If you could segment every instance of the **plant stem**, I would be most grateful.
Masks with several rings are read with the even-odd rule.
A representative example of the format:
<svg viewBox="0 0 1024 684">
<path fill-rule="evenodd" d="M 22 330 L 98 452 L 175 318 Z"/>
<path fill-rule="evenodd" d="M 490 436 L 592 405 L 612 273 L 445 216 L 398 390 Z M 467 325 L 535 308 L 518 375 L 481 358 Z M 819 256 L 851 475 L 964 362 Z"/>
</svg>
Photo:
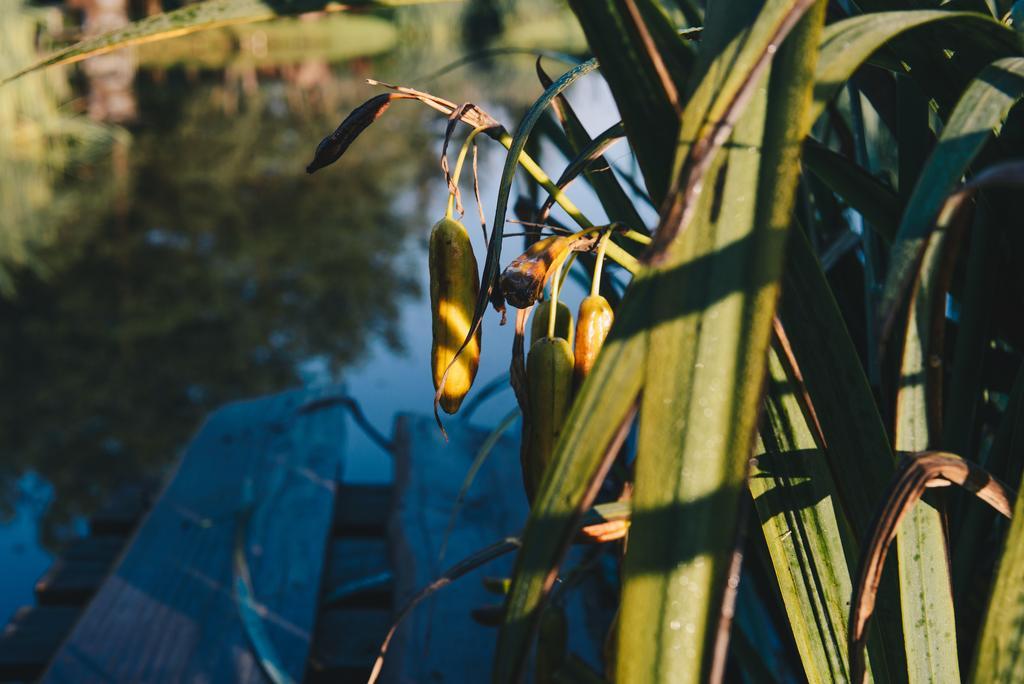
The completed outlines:
<svg viewBox="0 0 1024 684">
<path fill-rule="evenodd" d="M 559 283 L 565 260 L 563 259 L 557 268 L 553 277 L 551 285 L 551 290 L 548 327 L 547 337 L 554 338 L 556 324 L 558 300 Z"/>
<path fill-rule="evenodd" d="M 596 254 L 596 262 L 594 268 L 590 295 L 595 296 L 599 295 L 603 264 L 612 231 L 608 230 L 600 239 Z"/>
<path fill-rule="evenodd" d="M 449 190 L 449 194 L 446 212 L 446 218 L 453 219 L 454 203 L 455 197 L 462 169 L 469 149 L 477 135 L 484 130 L 484 127 L 476 127 L 469 133 L 460 149 L 457 159 L 455 169 L 451 177 L 452 186 Z"/>
<path fill-rule="evenodd" d="M 518 162 L 523 169 L 554 198 L 556 202 L 580 227 L 586 229 L 595 226 L 527 153 L 523 152 L 520 156 Z M 627 270 L 632 274 L 636 274 L 640 268 L 638 260 L 616 244 L 610 243 L 607 249 L 607 256 Z M 497 141 L 507 149 L 511 147 L 513 141 L 510 134 L 504 132 L 498 137 Z"/>
</svg>

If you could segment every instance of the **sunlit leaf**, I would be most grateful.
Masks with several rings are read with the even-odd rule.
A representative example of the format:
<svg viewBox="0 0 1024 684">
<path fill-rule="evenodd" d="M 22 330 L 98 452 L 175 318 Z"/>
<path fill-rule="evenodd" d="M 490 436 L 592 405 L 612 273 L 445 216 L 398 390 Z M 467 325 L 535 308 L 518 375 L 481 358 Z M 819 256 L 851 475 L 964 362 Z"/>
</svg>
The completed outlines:
<svg viewBox="0 0 1024 684">
<path fill-rule="evenodd" d="M 847 605 L 853 587 L 851 567 L 856 567 L 858 545 L 842 511 L 824 453 L 817 444 L 795 395 L 797 391 L 774 352 L 770 358 L 769 380 L 761 432 L 761 445 L 752 470 L 749 485 L 805 674 L 810 684 L 826 684 L 850 679 L 846 655 Z"/>
<path fill-rule="evenodd" d="M 615 682 L 719 681 L 724 672 L 724 637 L 718 630 L 726 595 L 736 590 L 729 580 L 740 500 L 761 397 L 773 314 L 799 163 L 800 142 L 810 124 L 807 114 L 824 4 L 818 2 L 784 43 L 769 78 L 756 85 L 729 141 L 711 168 L 693 221 L 668 248 L 665 260 L 655 269 L 657 286 L 650 304 L 652 320 L 637 453 L 633 521 L 625 562 L 618 634 L 618 653 Z M 753 36 L 778 30 L 779 8 L 769 3 L 748 30 Z M 723 98 L 735 97 L 743 86 L 723 91 Z M 728 112 L 730 108 L 711 102 L 710 111 Z M 718 19 L 735 28 L 735 15 Z M 757 70 L 758 60 L 753 58 L 744 68 Z"/>
<path fill-rule="evenodd" d="M 948 26 L 950 35 L 963 37 L 965 41 L 979 48 L 968 55 L 974 60 L 978 55 L 973 53 L 990 54 L 992 59 L 1019 53 L 1022 45 L 1020 37 L 1007 27 L 989 16 L 970 12 L 923 10 L 877 11 L 838 21 L 826 27 L 821 44 L 821 58 L 818 65 L 815 90 L 814 115 L 818 116 L 859 67 L 881 47 L 899 39 L 907 32 L 927 25 Z M 917 55 L 928 53 L 921 44 L 911 44 Z M 939 85 L 949 86 L 949 80 Z M 935 78 L 930 72 L 927 77 Z"/>
</svg>

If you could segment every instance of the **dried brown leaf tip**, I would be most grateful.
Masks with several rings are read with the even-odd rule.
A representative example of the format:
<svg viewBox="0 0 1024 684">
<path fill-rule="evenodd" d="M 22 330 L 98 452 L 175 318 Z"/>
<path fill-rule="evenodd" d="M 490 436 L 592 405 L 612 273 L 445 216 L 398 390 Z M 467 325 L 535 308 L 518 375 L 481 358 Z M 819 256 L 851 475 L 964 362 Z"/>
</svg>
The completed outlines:
<svg viewBox="0 0 1024 684">
<path fill-rule="evenodd" d="M 397 96 L 393 93 L 386 93 L 374 97 L 353 110 L 337 128 L 334 132 L 323 139 L 318 145 L 313 159 L 306 168 L 307 173 L 312 173 L 337 161 L 360 134 L 383 114 Z"/>
<path fill-rule="evenodd" d="M 522 309 L 530 306 L 539 298 L 548 277 L 551 265 L 566 255 L 573 245 L 574 239 L 568 236 L 552 236 L 538 241 L 529 247 L 524 253 L 513 260 L 500 276 L 500 285 L 506 301 L 514 307 Z"/>
</svg>

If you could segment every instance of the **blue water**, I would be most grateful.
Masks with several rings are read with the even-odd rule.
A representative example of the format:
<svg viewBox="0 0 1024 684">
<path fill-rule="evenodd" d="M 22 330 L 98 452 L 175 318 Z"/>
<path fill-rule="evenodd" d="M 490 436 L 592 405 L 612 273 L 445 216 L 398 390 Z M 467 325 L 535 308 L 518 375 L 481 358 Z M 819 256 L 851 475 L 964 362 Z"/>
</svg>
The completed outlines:
<svg viewBox="0 0 1024 684">
<path fill-rule="evenodd" d="M 426 243 L 430 225 L 443 214 L 446 197 L 442 175 L 435 165 L 440 149 L 441 122 L 436 120 L 427 179 L 398 190 L 395 211 L 422 225 L 413 225 L 390 264 L 419 285 L 417 293 L 398 296 L 392 322 L 398 346 L 387 343 L 383 333 L 371 333 L 365 350 L 339 370 L 333 370 L 329 353 L 317 353 L 293 359 L 291 377 L 265 387 L 266 391 L 277 391 L 298 384 L 341 383 L 359 402 L 369 420 L 388 436 L 396 415 L 403 412 L 430 413 L 433 393 L 429 369 L 430 317 L 427 282 Z M 20 606 L 33 603 L 32 588 L 63 543 L 84 531 L 81 524 L 88 507 L 98 505 L 107 491 L 101 488 L 93 501 L 45 535 L 43 528 L 48 509 L 63 496 L 30 469 L 16 475 L 18 491 L 12 517 L 0 523 L 0 620 L 8 617 Z M 349 420 L 344 478 L 348 482 L 386 482 L 392 477 L 391 458 Z M 512 340 L 512 325 L 498 326 L 498 316 L 491 310 L 486 316 L 477 388 L 507 372 Z M 601 131 L 617 118 L 605 85 L 595 76 L 576 85 L 570 96 L 591 132 Z M 496 186 L 505 152 L 495 144 L 485 144 L 481 153 L 481 188 L 488 224 L 492 219 Z M 484 425 L 493 425 L 515 405 L 512 393 L 506 389 L 481 405 L 472 422 Z M 345 157 L 337 165 L 320 172 L 340 183 L 352 182 L 359 172 L 356 161 Z M 585 212 L 597 218 L 603 216 L 598 204 L 586 189 L 576 186 L 569 192 Z M 467 223 L 481 262 L 484 251 L 470 192 L 466 192 Z M 293 322 L 294 328 L 275 331 L 262 354 L 274 354 L 275 341 L 304 336 L 302 325 Z M 306 153 L 317 143 L 317 137 L 292 135 L 285 142 Z M 190 386 L 186 397 L 195 402 L 206 402 L 211 390 L 200 383 Z M 115 441 L 105 444 L 114 470 L 127 449 Z M 542 158 L 556 176 L 563 164 L 551 147 L 546 147 Z M 150 471 L 159 475 L 174 458 L 172 451 L 154 459 Z M 481 102 L 482 106 L 511 124 L 512 115 L 502 105 Z M 628 152 L 623 143 L 611 150 L 609 159 L 623 161 Z M 507 240 L 508 260 L 522 245 L 520 237 Z M 565 290 L 569 299 L 577 301 L 584 293 L 572 283 Z M 202 297 L 236 297 L 234 290 L 219 293 L 203 292 Z M 372 151 L 372 133 L 355 144 Z M 292 226 L 294 241 L 304 240 L 303 226 Z M 65 323 L 56 317 L 50 322 L 55 336 Z M 344 286 L 346 274 L 342 268 L 332 275 Z M 90 489 L 96 483 L 74 482 L 75 488 Z M 178 248 L 162 239 L 160 249 Z M 393 277 L 393 273 L 382 270 L 380 278 Z M 566 217 L 557 210 L 552 214 L 565 222 Z M 115 287 L 132 287 L 131 283 L 114 283 Z M 508 232 L 519 232 L 519 228 L 510 223 Z M 162 311 L 148 312 L 159 320 Z M 60 422 L 59 414 L 52 419 L 56 428 Z M 81 397 L 68 397 L 68 402 L 79 402 Z M 161 226 L 149 226 L 149 230 L 166 230 Z M 204 299 L 193 303 L 202 310 Z M 204 254 L 201 243 L 195 253 Z M 72 451 L 65 458 L 74 459 Z"/>
</svg>

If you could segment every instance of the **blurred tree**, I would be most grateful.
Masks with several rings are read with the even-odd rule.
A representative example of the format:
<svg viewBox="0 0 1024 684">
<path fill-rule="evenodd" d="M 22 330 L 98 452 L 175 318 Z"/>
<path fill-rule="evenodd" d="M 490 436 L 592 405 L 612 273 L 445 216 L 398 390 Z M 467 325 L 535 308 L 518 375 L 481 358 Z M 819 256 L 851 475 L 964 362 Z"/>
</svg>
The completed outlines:
<svg viewBox="0 0 1024 684">
<path fill-rule="evenodd" d="M 313 142 L 334 126 L 341 106 L 329 83 L 303 90 L 278 80 L 264 80 L 253 97 L 242 98 L 234 115 L 224 113 L 236 84 L 190 86 L 182 106 L 154 117 L 147 107 L 162 107 L 183 85 L 172 74 L 160 88 L 140 88 L 144 118 L 156 124 L 135 132 L 124 205 L 109 201 L 110 162 L 87 168 L 93 179 L 64 189 L 78 200 L 77 219 L 61 227 L 57 244 L 38 253 L 50 274 L 45 279 L 25 270 L 16 276 L 17 298 L 0 302 L 0 505 L 9 513 L 14 480 L 32 469 L 54 484 L 56 495 L 43 526 L 50 539 L 75 515 L 93 510 L 115 485 L 158 471 L 185 443 L 205 414 L 224 402 L 297 384 L 301 364 L 313 360 L 333 374 L 360 355 L 373 338 L 397 344 L 394 320 L 400 299 L 416 290 L 415 265 L 406 270 L 400 251 L 405 235 L 426 223 L 414 208 L 402 211 L 401 192 L 411 192 L 425 173 L 437 174 L 425 139 L 423 123 L 409 124 L 407 117 L 423 114 L 411 108 L 382 121 L 373 145 L 359 145 L 340 173 L 306 176 L 303 170 Z M 300 110 L 288 109 L 288 101 L 302 103 Z"/>
</svg>

